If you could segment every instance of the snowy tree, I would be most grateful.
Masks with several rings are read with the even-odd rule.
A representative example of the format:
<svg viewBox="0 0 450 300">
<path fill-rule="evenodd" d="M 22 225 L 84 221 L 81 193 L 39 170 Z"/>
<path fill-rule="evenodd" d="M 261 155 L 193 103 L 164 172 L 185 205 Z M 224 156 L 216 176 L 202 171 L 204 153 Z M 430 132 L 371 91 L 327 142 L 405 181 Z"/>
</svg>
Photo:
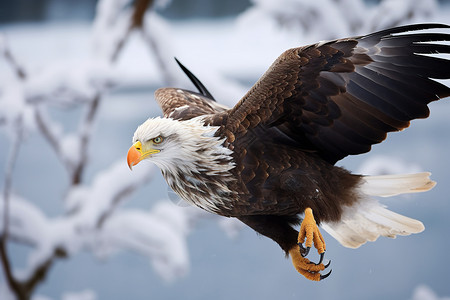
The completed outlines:
<svg viewBox="0 0 450 300">
<path fill-rule="evenodd" d="M 173 83 L 174 79 L 165 65 L 166 58 L 160 57 L 164 52 L 159 49 L 160 43 L 148 28 L 163 30 L 162 21 L 152 12 L 146 15 L 147 8 L 152 5 L 151 0 L 134 1 L 134 6 L 130 6 L 129 1 L 105 0 L 98 3 L 98 11 L 93 28 L 93 57 L 77 67 L 52 65 L 37 73 L 28 72 L 26 68 L 12 52 L 5 37 L 0 39 L 0 52 L 5 63 L 9 68 L 9 81 L 1 85 L 0 106 L 0 124 L 10 138 L 9 153 L 2 194 L 0 198 L 0 256 L 4 274 L 7 282 L 1 284 L 0 298 L 29 299 L 37 286 L 45 277 L 52 265 L 59 259 L 70 257 L 83 250 L 88 250 L 101 257 L 107 256 L 120 249 L 130 249 L 149 257 L 155 269 L 163 278 L 170 280 L 186 273 L 189 265 L 186 243 L 186 237 L 193 223 L 193 218 L 199 212 L 177 207 L 170 203 L 160 204 L 151 211 L 117 209 L 119 203 L 123 202 L 135 190 L 152 179 L 153 169 L 147 166 L 130 173 L 123 159 L 112 164 L 110 168 L 96 174 L 91 183 L 84 182 L 85 170 L 89 161 L 88 149 L 92 139 L 93 127 L 98 115 L 98 108 L 104 94 L 114 83 L 111 75 L 114 71 L 114 65 L 120 55 L 127 40 L 133 32 L 139 31 L 159 65 L 167 83 Z M 46 140 L 65 169 L 70 182 L 64 200 L 66 209 L 63 215 L 53 218 L 47 217 L 41 209 L 33 204 L 33 199 L 24 199 L 13 191 L 13 173 L 21 146 L 29 136 L 40 133 Z M 48 109 L 55 107 L 83 107 L 86 113 L 80 118 L 76 133 L 65 131 L 62 125 L 51 117 Z M 11 264 L 7 246 L 10 241 L 31 247 L 26 269 L 18 271 Z"/>
</svg>

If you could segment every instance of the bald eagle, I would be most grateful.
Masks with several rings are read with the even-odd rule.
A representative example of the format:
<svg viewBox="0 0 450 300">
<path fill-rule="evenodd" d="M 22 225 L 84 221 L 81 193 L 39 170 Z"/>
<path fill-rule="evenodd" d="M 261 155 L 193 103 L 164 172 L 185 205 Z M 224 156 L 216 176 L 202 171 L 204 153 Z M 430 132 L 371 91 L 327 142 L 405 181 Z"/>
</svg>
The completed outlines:
<svg viewBox="0 0 450 300">
<path fill-rule="evenodd" d="M 430 173 L 399 175 L 367 176 L 354 174 L 334 164 L 344 157 L 368 152 L 373 144 L 383 142 L 388 132 L 399 131 L 409 126 L 412 119 L 429 117 L 428 103 L 450 95 L 450 88 L 434 80 L 450 78 L 450 60 L 429 55 L 439 53 L 450 53 L 450 46 L 437 42 L 450 41 L 450 34 L 430 32 L 450 27 L 442 24 L 420 24 L 393 28 L 362 36 L 335 40 L 287 50 L 281 54 L 265 73 L 232 109 L 217 103 L 199 80 L 186 69 L 182 67 L 198 89 L 198 93 L 176 88 L 162 88 L 155 91 L 155 97 L 165 116 L 149 119 L 137 128 L 127 158 L 129 168 L 144 160 L 150 160 L 159 167 L 169 186 L 184 200 L 212 213 L 227 217 L 235 217 L 259 233 L 277 242 L 291 259 L 296 270 L 308 279 L 319 281 L 330 275 L 321 273 L 330 265 L 322 263 L 326 245 L 317 225 L 319 225 L 346 247 L 356 248 L 368 241 L 374 241 L 380 236 L 394 237 L 424 231 L 422 222 L 389 211 L 370 196 L 389 196 L 430 190 L 436 184 L 429 177 Z M 314 264 L 306 256 L 313 245 L 320 255 L 320 261 Z"/>
</svg>

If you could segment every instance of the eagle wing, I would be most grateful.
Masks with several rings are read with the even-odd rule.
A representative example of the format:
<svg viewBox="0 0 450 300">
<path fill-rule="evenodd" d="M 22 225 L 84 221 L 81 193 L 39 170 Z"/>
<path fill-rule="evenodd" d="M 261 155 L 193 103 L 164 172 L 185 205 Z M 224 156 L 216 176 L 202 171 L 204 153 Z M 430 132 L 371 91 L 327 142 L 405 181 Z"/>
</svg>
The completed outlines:
<svg viewBox="0 0 450 300">
<path fill-rule="evenodd" d="M 348 155 L 368 152 L 373 144 L 379 143 L 385 139 L 388 132 L 401 130 L 409 126 L 410 120 L 429 116 L 428 103 L 450 95 L 450 88 L 431 79 L 450 79 L 450 60 L 430 56 L 426 54 L 450 53 L 450 45 L 436 44 L 435 42 L 450 41 L 450 34 L 438 33 L 407 33 L 412 31 L 450 27 L 442 24 L 421 24 L 394 28 L 359 37 L 336 40 L 288 50 L 283 53 L 240 101 L 224 116 L 224 112 L 216 115 L 224 121 L 222 133 L 233 141 L 236 137 L 245 135 L 249 130 L 258 126 L 277 128 L 290 138 L 315 151 L 324 159 L 332 164 Z"/>
<path fill-rule="evenodd" d="M 198 116 L 214 114 L 226 111 L 228 108 L 215 102 L 213 99 L 198 93 L 186 90 L 174 88 L 161 88 L 155 91 L 155 98 L 162 110 L 164 117 L 180 120 L 187 120 Z"/>
<path fill-rule="evenodd" d="M 226 111 L 227 107 L 217 103 L 213 97 L 200 80 L 175 57 L 176 62 L 198 90 L 200 93 L 192 92 L 187 90 L 172 88 L 166 88 L 158 89 L 155 93 L 155 99 L 163 111 L 164 117 L 180 120 L 187 120 L 198 116 L 218 113 Z"/>
</svg>

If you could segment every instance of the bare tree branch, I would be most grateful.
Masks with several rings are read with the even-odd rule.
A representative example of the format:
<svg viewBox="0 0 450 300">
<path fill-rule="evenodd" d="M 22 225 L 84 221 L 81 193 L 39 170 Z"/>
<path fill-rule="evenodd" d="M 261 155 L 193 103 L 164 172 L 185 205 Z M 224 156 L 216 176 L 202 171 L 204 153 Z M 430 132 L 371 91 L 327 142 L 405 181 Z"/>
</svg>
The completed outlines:
<svg viewBox="0 0 450 300">
<path fill-rule="evenodd" d="M 92 132 L 92 128 L 98 109 L 101 97 L 100 91 L 98 92 L 89 106 L 88 111 L 84 120 L 81 124 L 82 124 L 80 135 L 80 148 L 81 154 L 78 163 L 75 167 L 71 178 L 72 185 L 76 185 L 81 183 L 83 173 L 86 164 L 88 160 L 88 147 L 90 140 Z"/>
<path fill-rule="evenodd" d="M 135 8 L 132 19 L 132 28 L 142 28 L 144 15 L 148 8 L 152 6 L 154 1 L 152 0 L 136 0 L 135 4 Z"/>
<path fill-rule="evenodd" d="M 39 265 L 27 280 L 21 282 L 23 289 L 26 294 L 26 298 L 22 299 L 29 299 L 37 285 L 45 279 L 48 271 L 57 258 L 66 258 L 67 254 L 65 250 L 60 248 L 56 248 L 53 253 L 53 255 Z"/>
<path fill-rule="evenodd" d="M 21 291 L 19 282 L 14 277 L 7 250 L 7 244 L 9 233 L 9 208 L 11 192 L 13 172 L 18 155 L 23 134 L 23 122 L 22 117 L 20 114 L 16 122 L 17 133 L 15 136 L 10 152 L 5 172 L 5 177 L 3 195 L 4 204 L 3 219 L 3 231 L 0 237 L 0 259 L 4 270 L 5 276 L 10 287 L 19 295 Z"/>
<path fill-rule="evenodd" d="M 11 67 L 12 69 L 15 73 L 17 77 L 23 80 L 26 76 L 26 72 L 25 71 L 17 62 L 15 58 L 12 54 L 9 48 L 5 45 L 3 48 L 3 55 L 5 59 Z"/>
<path fill-rule="evenodd" d="M 145 41 L 154 55 L 156 60 L 156 62 L 160 70 L 167 85 L 171 86 L 175 86 L 176 81 L 174 77 L 170 72 L 164 59 L 162 53 L 162 51 L 159 46 L 153 35 L 148 33 L 145 28 L 142 27 L 141 30 L 144 41 Z"/>
<path fill-rule="evenodd" d="M 123 37 L 118 43 L 112 54 L 111 59 L 110 57 L 111 62 L 116 62 L 119 54 L 120 53 L 122 49 L 125 44 L 125 43 L 129 36 L 132 31 L 132 28 L 129 28 L 127 32 Z"/>
<path fill-rule="evenodd" d="M 152 6 L 154 0 L 136 0 L 134 4 L 134 10 L 130 21 L 130 25 L 126 33 L 123 37 L 118 43 L 110 59 L 112 63 L 115 62 L 126 41 L 133 30 L 137 28 L 142 28 L 143 19 L 148 8 Z"/>
<path fill-rule="evenodd" d="M 40 111 L 39 107 L 35 107 L 35 119 L 37 124 L 40 131 L 43 135 L 44 137 L 53 149 L 59 158 L 60 156 L 60 145 L 58 140 L 56 136 L 52 131 L 48 125 L 48 122 L 44 121 L 41 110 Z"/>
<path fill-rule="evenodd" d="M 107 219 L 113 212 L 114 210 L 123 198 L 132 193 L 135 188 L 136 187 L 131 186 L 127 186 L 126 188 L 122 190 L 117 194 L 115 196 L 109 209 L 102 214 L 99 218 L 96 225 L 97 228 L 102 228 L 103 224 Z"/>
</svg>

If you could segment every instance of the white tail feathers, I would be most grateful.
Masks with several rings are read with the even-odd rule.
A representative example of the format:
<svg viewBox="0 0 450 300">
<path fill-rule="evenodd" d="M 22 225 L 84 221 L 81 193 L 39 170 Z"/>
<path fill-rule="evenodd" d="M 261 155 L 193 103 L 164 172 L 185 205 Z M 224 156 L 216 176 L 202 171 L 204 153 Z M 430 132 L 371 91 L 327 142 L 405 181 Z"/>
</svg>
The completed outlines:
<svg viewBox="0 0 450 300">
<path fill-rule="evenodd" d="M 432 181 L 429 177 L 432 173 L 426 172 L 421 173 L 412 174 L 392 175 L 370 176 L 363 177 L 365 181 L 361 187 L 362 192 L 367 195 L 386 197 L 407 193 L 426 192 L 435 186 L 436 182 Z"/>
<path fill-rule="evenodd" d="M 344 246 L 351 248 L 356 248 L 368 241 L 374 241 L 380 236 L 384 236 L 394 238 L 398 235 L 408 235 L 412 233 L 418 233 L 424 230 L 424 225 L 420 221 L 400 215 L 385 208 L 375 200 L 371 199 L 362 205 L 358 204 L 351 207 L 346 208 L 340 222 L 323 224 L 324 229 Z"/>
<path fill-rule="evenodd" d="M 424 230 L 424 225 L 420 221 L 398 214 L 387 209 L 376 200 L 367 196 L 379 196 L 386 197 L 406 193 L 414 193 L 427 191 L 434 187 L 436 183 L 429 178 L 430 173 L 424 172 L 424 173 L 396 175 L 370 176 L 364 177 L 365 181 L 360 187 L 361 197 L 359 201 L 351 206 L 345 207 L 340 221 L 335 223 L 327 223 L 322 226 L 326 231 L 344 246 L 352 248 L 356 248 L 368 241 L 374 241 L 380 236 L 384 236 L 393 238 L 397 235 L 408 235 L 412 233 L 418 233 Z"/>
</svg>

